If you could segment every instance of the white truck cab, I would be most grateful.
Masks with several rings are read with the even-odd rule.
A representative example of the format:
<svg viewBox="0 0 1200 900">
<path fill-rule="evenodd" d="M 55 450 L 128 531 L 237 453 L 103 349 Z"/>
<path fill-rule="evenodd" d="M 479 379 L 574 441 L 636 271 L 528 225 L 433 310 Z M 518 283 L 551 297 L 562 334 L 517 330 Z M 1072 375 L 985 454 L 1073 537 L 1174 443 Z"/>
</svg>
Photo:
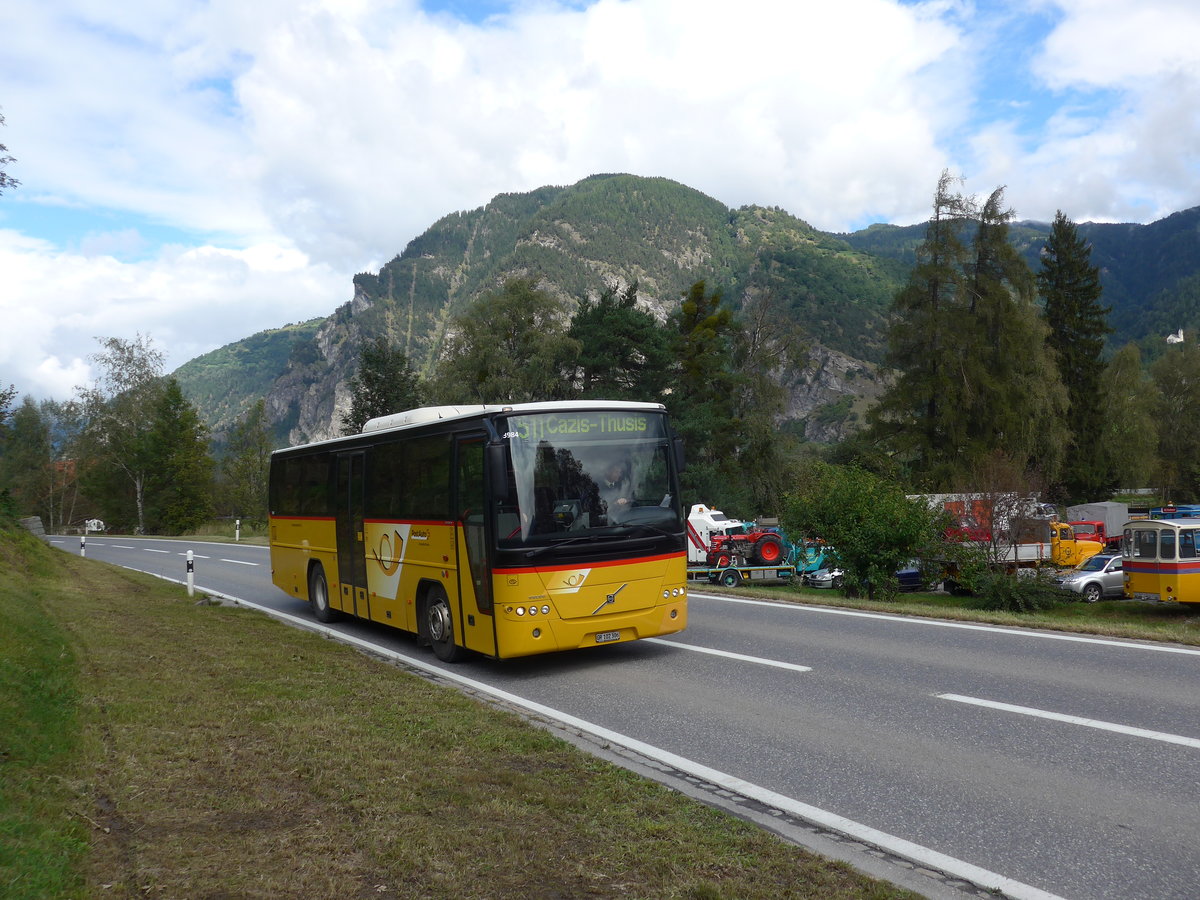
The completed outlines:
<svg viewBox="0 0 1200 900">
<path fill-rule="evenodd" d="M 747 532 L 748 523 L 728 518 L 724 513 L 703 504 L 695 504 L 691 508 L 688 518 L 688 564 L 705 565 L 712 535 L 742 534 Z"/>
</svg>

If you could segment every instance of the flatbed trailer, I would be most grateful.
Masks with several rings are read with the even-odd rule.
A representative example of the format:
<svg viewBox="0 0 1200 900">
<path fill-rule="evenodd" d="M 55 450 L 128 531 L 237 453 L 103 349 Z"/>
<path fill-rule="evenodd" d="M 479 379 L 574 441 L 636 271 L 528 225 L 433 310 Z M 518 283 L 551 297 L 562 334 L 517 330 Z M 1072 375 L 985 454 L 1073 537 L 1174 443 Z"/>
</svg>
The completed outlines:
<svg viewBox="0 0 1200 900">
<path fill-rule="evenodd" d="M 769 566 L 740 563 L 722 567 L 709 567 L 705 566 L 689 567 L 687 571 L 688 581 L 707 581 L 712 584 L 718 584 L 728 587 L 736 587 L 749 582 L 781 584 L 791 582 L 796 576 L 796 567 L 790 564 Z"/>
</svg>

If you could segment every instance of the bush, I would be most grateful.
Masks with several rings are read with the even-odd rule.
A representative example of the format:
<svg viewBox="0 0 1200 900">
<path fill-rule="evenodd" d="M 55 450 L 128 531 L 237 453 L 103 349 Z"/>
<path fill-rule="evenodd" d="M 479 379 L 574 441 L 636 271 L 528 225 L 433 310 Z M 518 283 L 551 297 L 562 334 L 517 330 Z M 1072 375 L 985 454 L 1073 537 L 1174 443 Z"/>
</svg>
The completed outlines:
<svg viewBox="0 0 1200 900">
<path fill-rule="evenodd" d="M 1064 594 L 1053 582 L 1050 577 L 1039 572 L 1031 576 L 1006 574 L 1002 572 L 989 571 L 981 574 L 974 580 L 973 588 L 976 595 L 976 601 L 973 605 L 980 609 L 1015 612 L 1034 612 L 1049 609 L 1064 602 Z"/>
</svg>

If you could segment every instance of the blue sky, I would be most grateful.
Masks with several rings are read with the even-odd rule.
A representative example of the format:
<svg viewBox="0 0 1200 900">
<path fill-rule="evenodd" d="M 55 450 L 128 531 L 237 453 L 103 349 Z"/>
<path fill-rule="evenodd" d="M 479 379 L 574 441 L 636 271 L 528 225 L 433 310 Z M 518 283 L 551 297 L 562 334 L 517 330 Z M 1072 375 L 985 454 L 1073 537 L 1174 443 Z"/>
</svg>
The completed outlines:
<svg viewBox="0 0 1200 900">
<path fill-rule="evenodd" d="M 976 3 L 963 0 L 742 0 L 732 3 L 697 0 L 424 0 L 129 0 L 119 5 L 86 0 L 19 1 L 6 11 L 5 53 L 0 54 L 0 140 L 17 160 L 6 168 L 22 184 L 0 198 L 0 383 L 40 398 L 66 399 L 91 379 L 96 337 L 149 335 L 167 355 L 167 368 L 257 331 L 327 314 L 350 298 L 352 274 L 376 269 L 447 212 L 478 207 L 496 195 L 618 171 L 673 178 L 728 204 L 780 206 L 823 230 L 846 231 L 877 221 L 921 222 L 942 169 L 963 175 L 965 190 L 982 195 L 1003 184 L 1019 217 L 1049 221 L 1059 208 L 1078 221 L 1150 221 L 1200 203 L 1200 7 L 1192 0 L 1021 0 Z"/>
</svg>

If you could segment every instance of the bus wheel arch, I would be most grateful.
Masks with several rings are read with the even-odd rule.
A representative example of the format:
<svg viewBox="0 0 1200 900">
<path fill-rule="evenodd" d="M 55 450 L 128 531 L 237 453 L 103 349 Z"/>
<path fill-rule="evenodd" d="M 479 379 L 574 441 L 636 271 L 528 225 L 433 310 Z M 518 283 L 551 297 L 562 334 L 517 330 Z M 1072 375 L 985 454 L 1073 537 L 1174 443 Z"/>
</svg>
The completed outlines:
<svg viewBox="0 0 1200 900">
<path fill-rule="evenodd" d="M 435 581 L 427 581 L 418 586 L 418 634 L 423 642 L 428 642 L 437 657 L 444 662 L 454 662 L 464 658 L 466 651 L 455 642 L 455 621 L 448 595 L 443 585 Z"/>
<path fill-rule="evenodd" d="M 308 571 L 308 593 L 310 605 L 317 620 L 323 623 L 330 623 L 336 621 L 339 617 L 339 613 L 330 606 L 328 582 L 323 566 L 320 561 L 315 560 L 310 563 Z"/>
</svg>

